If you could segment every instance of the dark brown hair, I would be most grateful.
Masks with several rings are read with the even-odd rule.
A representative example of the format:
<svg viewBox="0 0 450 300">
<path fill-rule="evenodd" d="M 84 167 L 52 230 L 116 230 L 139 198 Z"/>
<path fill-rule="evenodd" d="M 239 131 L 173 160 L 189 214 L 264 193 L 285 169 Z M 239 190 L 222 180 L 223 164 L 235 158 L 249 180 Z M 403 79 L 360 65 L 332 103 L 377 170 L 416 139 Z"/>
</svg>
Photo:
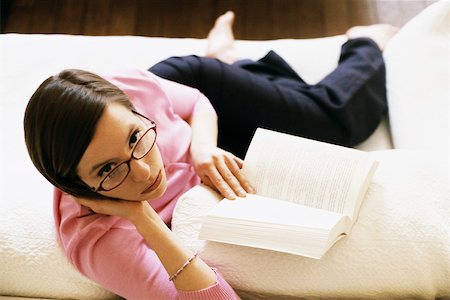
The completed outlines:
<svg viewBox="0 0 450 300">
<path fill-rule="evenodd" d="M 106 198 L 93 191 L 85 184 L 81 180 L 77 174 L 77 165 L 93 137 L 97 123 L 107 105 L 111 103 L 119 103 L 134 111 L 133 106 L 125 94 L 116 86 L 97 75 L 86 71 L 72 69 L 68 69 L 46 79 L 33 94 L 26 108 L 24 119 L 24 126 L 25 140 L 28 152 L 32 161 L 40 173 L 55 186 L 65 192 L 78 197 L 95 198 Z"/>
</svg>

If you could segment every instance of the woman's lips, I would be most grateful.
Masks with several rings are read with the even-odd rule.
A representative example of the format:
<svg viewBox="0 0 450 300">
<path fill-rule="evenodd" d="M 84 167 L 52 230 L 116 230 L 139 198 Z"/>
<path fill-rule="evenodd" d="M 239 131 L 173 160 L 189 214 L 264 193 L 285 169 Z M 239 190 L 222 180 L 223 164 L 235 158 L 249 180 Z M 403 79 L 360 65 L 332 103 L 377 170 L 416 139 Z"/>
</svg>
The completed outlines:
<svg viewBox="0 0 450 300">
<path fill-rule="evenodd" d="M 160 184 L 162 179 L 162 171 L 160 170 L 154 182 L 146 189 L 140 194 L 143 194 L 148 193 L 154 190 L 159 187 Z"/>
</svg>

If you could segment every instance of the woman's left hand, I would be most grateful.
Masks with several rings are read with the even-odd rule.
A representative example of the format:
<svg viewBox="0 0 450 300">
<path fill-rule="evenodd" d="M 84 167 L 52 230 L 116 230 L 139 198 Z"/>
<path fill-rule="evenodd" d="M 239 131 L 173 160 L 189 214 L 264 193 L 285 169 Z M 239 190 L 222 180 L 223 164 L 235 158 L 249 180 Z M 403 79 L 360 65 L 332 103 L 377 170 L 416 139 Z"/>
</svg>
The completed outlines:
<svg viewBox="0 0 450 300">
<path fill-rule="evenodd" d="M 101 214 L 112 216 L 118 216 L 126 219 L 131 221 L 144 211 L 149 210 L 153 210 L 147 201 L 136 201 L 120 200 L 98 199 L 88 199 L 84 198 L 74 197 L 75 201 L 76 201 L 81 205 L 85 206 L 89 208 L 96 213 Z M 156 211 L 153 215 L 157 216 Z"/>
<path fill-rule="evenodd" d="M 191 147 L 191 154 L 195 170 L 197 174 L 201 179 L 203 183 L 217 190 L 225 197 L 229 199 L 235 199 L 236 195 L 241 197 L 245 197 L 246 193 L 254 193 L 255 191 L 243 174 L 240 172 L 243 164 L 242 160 L 231 153 L 217 147 L 209 146 L 202 146 L 198 145 L 195 147 Z"/>
</svg>

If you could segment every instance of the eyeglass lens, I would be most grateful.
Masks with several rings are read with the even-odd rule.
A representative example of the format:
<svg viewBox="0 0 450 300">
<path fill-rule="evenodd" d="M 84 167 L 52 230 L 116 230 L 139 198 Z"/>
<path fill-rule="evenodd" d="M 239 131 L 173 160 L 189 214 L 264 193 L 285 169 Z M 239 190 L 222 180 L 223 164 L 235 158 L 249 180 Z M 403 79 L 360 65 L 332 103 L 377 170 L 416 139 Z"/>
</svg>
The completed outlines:
<svg viewBox="0 0 450 300">
<path fill-rule="evenodd" d="M 122 163 L 112 170 L 104 180 L 101 184 L 101 188 L 106 191 L 113 189 L 119 185 L 124 181 L 127 176 L 129 172 L 129 161 Z M 155 143 L 156 139 L 156 132 L 155 128 L 149 128 L 144 134 L 138 142 L 133 150 L 132 157 L 135 159 L 140 159 L 144 157 L 153 147 Z"/>
<path fill-rule="evenodd" d="M 145 133 L 136 145 L 133 151 L 133 157 L 136 159 L 140 159 L 147 154 L 147 153 L 152 147 L 155 142 L 156 137 L 156 133 L 154 129 L 150 129 Z"/>
</svg>

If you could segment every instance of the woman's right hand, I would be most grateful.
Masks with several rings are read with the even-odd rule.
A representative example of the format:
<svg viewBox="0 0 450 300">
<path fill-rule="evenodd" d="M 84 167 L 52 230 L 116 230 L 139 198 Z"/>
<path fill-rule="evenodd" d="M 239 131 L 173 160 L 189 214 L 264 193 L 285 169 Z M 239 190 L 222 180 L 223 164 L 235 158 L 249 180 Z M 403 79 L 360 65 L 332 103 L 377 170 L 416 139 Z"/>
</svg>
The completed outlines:
<svg viewBox="0 0 450 300">
<path fill-rule="evenodd" d="M 101 214 L 121 217 L 131 221 L 139 215 L 146 212 L 151 214 L 157 216 L 156 212 L 152 208 L 147 201 L 140 201 L 118 200 L 97 199 L 93 199 L 79 198 L 75 197 L 75 199 L 78 203 L 91 209 L 96 213 Z"/>
</svg>

